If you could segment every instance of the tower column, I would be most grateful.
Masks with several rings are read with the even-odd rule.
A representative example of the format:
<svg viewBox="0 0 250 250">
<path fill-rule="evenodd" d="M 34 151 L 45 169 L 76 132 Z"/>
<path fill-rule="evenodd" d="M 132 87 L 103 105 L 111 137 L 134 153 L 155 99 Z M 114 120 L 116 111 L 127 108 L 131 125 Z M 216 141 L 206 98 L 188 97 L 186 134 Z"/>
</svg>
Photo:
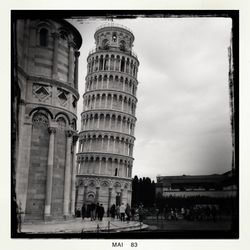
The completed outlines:
<svg viewBox="0 0 250 250">
<path fill-rule="evenodd" d="M 80 53 L 79 51 L 75 51 L 75 64 L 74 77 L 75 89 L 79 90 L 78 89 L 78 76 L 79 60 Z"/>
<path fill-rule="evenodd" d="M 97 204 L 99 201 L 99 194 L 100 186 L 96 186 L 96 193 L 95 200 Z"/>
<path fill-rule="evenodd" d="M 59 37 L 60 37 L 59 33 L 54 32 L 53 34 L 52 32 L 52 36 L 54 39 L 54 45 L 53 58 L 53 62 L 52 75 L 53 79 L 57 79 L 58 77 L 58 49 Z"/>
<path fill-rule="evenodd" d="M 108 217 L 109 215 L 109 213 L 111 205 L 112 189 L 114 188 L 110 187 L 109 186 L 108 200 L 108 211 L 107 209 L 108 213 Z"/>
<path fill-rule="evenodd" d="M 75 191 L 76 193 L 75 186 L 76 170 L 76 143 L 78 139 L 78 137 L 79 136 L 75 135 L 73 137 L 73 155 L 72 172 L 71 189 L 71 215 L 74 215 L 75 213 Z M 79 144 L 80 146 L 80 141 Z"/>
<path fill-rule="evenodd" d="M 44 214 L 44 219 L 46 220 L 50 218 L 51 214 L 51 206 L 52 190 L 53 172 L 54 153 L 54 136 L 56 132 L 56 129 L 52 127 L 48 128 L 50 136 L 49 139 L 49 148 L 47 165 L 47 169 L 46 188 L 45 209 Z"/>
<path fill-rule="evenodd" d="M 86 203 L 87 193 L 87 191 L 88 187 L 86 183 L 84 186 L 84 192 L 83 199 L 83 203 Z"/>
<path fill-rule="evenodd" d="M 64 197 L 63 212 L 65 219 L 67 219 L 69 215 L 69 211 L 70 195 L 70 189 L 71 171 L 71 151 L 72 139 L 73 131 L 71 130 L 67 130 L 66 133 L 67 140 L 66 145 L 66 164 L 65 168 L 64 187 Z"/>
<path fill-rule="evenodd" d="M 123 201 L 123 189 L 121 189 L 120 198 L 121 205 L 123 203 L 122 199 Z"/>
</svg>

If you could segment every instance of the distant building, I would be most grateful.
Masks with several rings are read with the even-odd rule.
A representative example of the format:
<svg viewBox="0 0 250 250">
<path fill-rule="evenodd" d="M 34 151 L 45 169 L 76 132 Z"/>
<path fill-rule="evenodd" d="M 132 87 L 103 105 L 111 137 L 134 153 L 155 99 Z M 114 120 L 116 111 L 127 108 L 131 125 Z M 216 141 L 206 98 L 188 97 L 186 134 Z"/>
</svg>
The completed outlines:
<svg viewBox="0 0 250 250">
<path fill-rule="evenodd" d="M 207 175 L 193 175 L 171 176 L 158 176 L 156 186 L 156 196 L 161 195 L 165 197 L 170 196 L 194 196 L 199 195 L 204 196 L 219 197 L 232 196 L 236 196 L 237 192 L 236 184 L 234 176 L 231 171 L 230 171 L 220 175 L 219 174 Z"/>
<path fill-rule="evenodd" d="M 40 20 L 18 19 L 13 22 L 13 58 L 12 105 L 12 158 L 13 180 L 15 193 L 13 195 L 24 213 L 24 221 L 60 219 L 69 217 L 75 213 L 75 159 L 77 135 L 76 130 L 78 91 L 78 60 L 82 39 L 80 34 L 71 24 L 64 20 Z"/>
</svg>

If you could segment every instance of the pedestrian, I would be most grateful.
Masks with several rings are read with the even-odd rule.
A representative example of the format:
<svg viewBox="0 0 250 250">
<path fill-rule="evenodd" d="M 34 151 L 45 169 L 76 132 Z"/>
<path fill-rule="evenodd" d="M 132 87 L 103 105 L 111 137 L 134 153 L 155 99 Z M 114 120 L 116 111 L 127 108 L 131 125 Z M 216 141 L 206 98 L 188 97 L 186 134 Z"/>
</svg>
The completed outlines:
<svg viewBox="0 0 250 250">
<path fill-rule="evenodd" d="M 127 203 L 125 211 L 125 213 L 127 217 L 127 222 L 131 221 L 130 220 L 131 214 L 131 209 L 128 203 Z"/>
<path fill-rule="evenodd" d="M 125 221 L 125 210 L 126 208 L 123 202 L 122 205 L 120 207 L 120 213 L 121 221 Z"/>
<path fill-rule="evenodd" d="M 94 203 L 92 202 L 90 206 L 90 209 L 91 221 L 95 220 L 95 209 L 96 207 Z"/>
<path fill-rule="evenodd" d="M 98 212 L 98 218 L 101 222 L 102 221 L 105 211 L 102 203 L 99 207 Z"/>
<path fill-rule="evenodd" d="M 115 217 L 116 209 L 115 204 L 113 204 L 110 209 L 110 213 L 112 218 L 115 219 Z"/>
<path fill-rule="evenodd" d="M 133 206 L 131 209 L 131 218 L 133 222 L 135 218 L 135 208 Z"/>
<path fill-rule="evenodd" d="M 82 222 L 84 220 L 86 211 L 85 204 L 83 204 L 81 210 Z"/>
<path fill-rule="evenodd" d="M 95 216 L 94 214 L 96 220 L 97 217 L 98 219 L 98 214 L 100 206 L 99 203 L 97 203 L 95 209 Z"/>
<path fill-rule="evenodd" d="M 116 208 L 116 211 L 117 219 L 120 219 L 120 208 L 119 204 Z"/>
</svg>

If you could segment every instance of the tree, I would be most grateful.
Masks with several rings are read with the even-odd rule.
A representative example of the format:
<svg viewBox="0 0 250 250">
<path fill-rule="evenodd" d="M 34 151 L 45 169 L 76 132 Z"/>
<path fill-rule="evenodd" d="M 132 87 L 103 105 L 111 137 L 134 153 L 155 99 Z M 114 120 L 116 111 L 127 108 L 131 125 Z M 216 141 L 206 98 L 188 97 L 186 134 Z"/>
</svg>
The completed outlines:
<svg viewBox="0 0 250 250">
<path fill-rule="evenodd" d="M 155 202 L 155 184 L 153 180 L 151 183 L 151 179 L 148 177 L 144 177 L 139 179 L 137 178 L 139 177 L 135 176 L 132 181 L 132 206 L 136 206 L 140 204 L 141 202 L 144 206 L 148 207 L 152 207 Z"/>
</svg>

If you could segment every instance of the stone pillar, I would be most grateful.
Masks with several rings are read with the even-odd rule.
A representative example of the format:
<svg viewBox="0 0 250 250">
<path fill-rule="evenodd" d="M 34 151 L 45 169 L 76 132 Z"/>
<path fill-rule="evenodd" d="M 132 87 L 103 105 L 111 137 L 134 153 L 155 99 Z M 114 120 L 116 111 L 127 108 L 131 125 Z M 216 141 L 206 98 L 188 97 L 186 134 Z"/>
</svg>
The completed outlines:
<svg viewBox="0 0 250 250">
<path fill-rule="evenodd" d="M 111 203 L 112 191 L 112 187 L 109 188 L 108 201 L 108 205 L 107 214 L 109 217 L 110 206 L 111 208 Z"/>
<path fill-rule="evenodd" d="M 78 139 L 78 137 L 79 136 L 75 135 L 73 137 L 73 158 L 72 169 L 71 186 L 71 215 L 74 215 L 75 213 L 75 196 L 76 192 L 75 188 L 76 172 L 76 143 Z"/>
<path fill-rule="evenodd" d="M 49 141 L 49 148 L 47 166 L 47 170 L 46 189 L 45 208 L 44 215 L 44 219 L 46 220 L 50 218 L 51 214 L 51 206 L 52 190 L 53 172 L 54 154 L 54 136 L 56 132 L 56 129 L 52 127 L 48 128 L 50 136 Z"/>
<path fill-rule="evenodd" d="M 109 72 L 111 69 L 110 64 L 111 66 L 111 56 L 109 56 L 108 63 L 108 68 Z"/>
<path fill-rule="evenodd" d="M 124 98 L 122 98 L 122 103 L 121 110 L 123 113 L 124 109 Z"/>
<path fill-rule="evenodd" d="M 107 175 L 107 167 L 108 163 L 106 158 L 105 165 L 105 175 Z"/>
<path fill-rule="evenodd" d="M 71 148 L 73 131 L 71 130 L 67 130 L 66 133 L 67 140 L 66 145 L 66 163 L 65 168 L 64 187 L 64 198 L 63 213 L 66 220 L 69 216 L 69 211 L 70 195 L 70 191 L 71 171 Z"/>
<path fill-rule="evenodd" d="M 78 89 L 78 68 L 80 52 L 79 51 L 75 51 L 75 64 L 74 77 L 75 89 L 79 90 Z"/>
<path fill-rule="evenodd" d="M 84 185 L 84 192 L 83 199 L 83 203 L 86 203 L 87 191 L 88 186 L 86 185 Z"/>
<path fill-rule="evenodd" d="M 100 187 L 98 186 L 96 186 L 96 191 L 95 202 L 98 203 L 99 201 L 99 193 Z"/>
<path fill-rule="evenodd" d="M 118 159 L 117 168 L 117 176 L 121 177 L 120 176 L 120 166 L 119 161 Z"/>
<path fill-rule="evenodd" d="M 71 42 L 69 42 L 69 56 L 68 71 L 68 82 L 71 84 L 73 84 L 73 68 L 74 62 L 73 64 L 74 58 L 74 44 L 71 40 Z"/>
<path fill-rule="evenodd" d="M 110 137 L 108 137 L 107 151 L 108 153 L 110 149 Z"/>
<path fill-rule="evenodd" d="M 53 60 L 52 77 L 54 79 L 58 79 L 58 49 L 59 37 L 60 37 L 59 33 L 54 32 L 53 34 L 52 32 L 52 36 L 54 39 L 54 45 Z"/>
<path fill-rule="evenodd" d="M 123 189 L 121 189 L 120 198 L 121 205 L 123 203 L 122 199 L 123 201 Z"/>
<path fill-rule="evenodd" d="M 113 103 L 114 95 L 112 95 L 111 98 L 111 107 L 109 108 L 113 109 Z"/>
</svg>

